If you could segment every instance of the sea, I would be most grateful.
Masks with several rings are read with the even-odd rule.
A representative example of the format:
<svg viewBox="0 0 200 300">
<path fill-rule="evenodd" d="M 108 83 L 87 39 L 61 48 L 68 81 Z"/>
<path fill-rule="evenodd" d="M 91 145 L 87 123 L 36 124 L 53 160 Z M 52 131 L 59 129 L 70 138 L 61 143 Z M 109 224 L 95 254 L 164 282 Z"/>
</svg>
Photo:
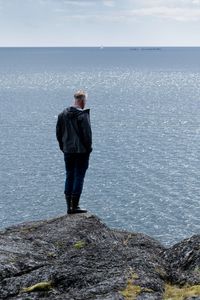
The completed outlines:
<svg viewBox="0 0 200 300">
<path fill-rule="evenodd" d="M 200 73 L 200 48 L 168 47 L 130 47 L 36 48 L 0 48 L 0 228 L 3 229 L 12 225 L 29 221 L 52 218 L 66 214 L 66 204 L 64 198 L 64 188 L 65 172 L 63 155 L 58 146 L 55 131 L 58 114 L 66 107 L 72 104 L 74 91 L 84 89 L 88 95 L 87 106 L 90 110 L 93 135 L 93 151 L 90 158 L 90 165 L 85 178 L 81 206 L 97 216 L 111 228 L 144 233 L 158 240 L 164 245 L 169 246 L 200 232 Z"/>
</svg>

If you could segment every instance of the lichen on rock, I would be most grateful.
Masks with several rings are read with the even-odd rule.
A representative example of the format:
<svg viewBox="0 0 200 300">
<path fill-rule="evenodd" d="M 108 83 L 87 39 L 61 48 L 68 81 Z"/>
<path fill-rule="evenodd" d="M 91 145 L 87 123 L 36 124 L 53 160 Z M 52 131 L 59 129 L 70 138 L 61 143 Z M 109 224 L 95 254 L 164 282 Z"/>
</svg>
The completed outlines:
<svg viewBox="0 0 200 300">
<path fill-rule="evenodd" d="M 183 300 L 189 298 L 196 298 L 197 296 L 200 297 L 200 285 L 186 286 L 179 287 L 179 286 L 168 284 L 167 283 L 165 287 L 164 300 L 171 300 L 169 299 L 178 300 Z"/>
<path fill-rule="evenodd" d="M 44 291 L 48 290 L 52 288 L 52 282 L 50 281 L 43 281 L 45 282 L 40 282 L 28 287 L 24 288 L 23 287 L 21 291 L 24 292 L 28 293 L 36 291 Z"/>
</svg>

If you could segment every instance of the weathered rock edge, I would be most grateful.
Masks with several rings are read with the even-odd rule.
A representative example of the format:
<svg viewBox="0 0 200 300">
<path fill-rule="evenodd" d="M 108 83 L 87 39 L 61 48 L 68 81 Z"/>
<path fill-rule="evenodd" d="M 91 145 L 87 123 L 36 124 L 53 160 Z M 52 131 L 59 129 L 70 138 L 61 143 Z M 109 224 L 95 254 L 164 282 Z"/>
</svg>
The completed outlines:
<svg viewBox="0 0 200 300">
<path fill-rule="evenodd" d="M 191 284 L 189 285 L 200 284 L 200 235 L 196 235 L 181 242 L 168 249 L 163 246 L 156 240 L 146 235 L 139 233 L 133 233 L 110 229 L 95 216 L 88 214 L 75 214 L 77 215 L 64 216 L 44 221 L 32 222 L 10 227 L 0 232 L 0 299 L 62 299 L 77 300 L 94 299 L 103 300 L 114 299 L 118 300 L 125 299 L 121 292 L 126 287 L 128 278 L 132 278 L 133 284 L 142 288 L 143 292 L 138 295 L 136 299 L 163 299 L 164 286 L 167 281 L 177 285 Z M 29 292 L 24 292 L 23 289 L 44 281 L 49 283 L 44 290 Z"/>
</svg>

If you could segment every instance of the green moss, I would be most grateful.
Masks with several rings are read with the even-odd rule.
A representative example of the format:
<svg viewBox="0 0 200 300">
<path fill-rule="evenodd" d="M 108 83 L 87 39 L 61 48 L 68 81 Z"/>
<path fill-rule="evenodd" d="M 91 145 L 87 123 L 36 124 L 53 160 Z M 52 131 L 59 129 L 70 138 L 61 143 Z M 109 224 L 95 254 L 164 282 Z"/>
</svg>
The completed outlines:
<svg viewBox="0 0 200 300">
<path fill-rule="evenodd" d="M 81 249 L 85 247 L 86 245 L 87 244 L 83 241 L 79 241 L 75 243 L 74 242 L 74 246 L 73 244 L 74 248 L 79 249 Z"/>
<path fill-rule="evenodd" d="M 122 296 L 127 300 L 132 300 L 136 299 L 139 294 L 143 292 L 148 292 L 150 293 L 154 291 L 151 289 L 145 288 L 138 285 L 134 284 L 134 280 L 138 279 L 139 278 L 137 274 L 136 273 L 132 273 L 131 276 L 132 277 L 128 280 L 126 288 L 122 291 L 121 292 Z"/>
<path fill-rule="evenodd" d="M 15 257 L 11 257 L 13 258 L 9 258 L 11 259 L 6 262 L 10 263 L 16 263 L 18 260 L 19 259 Z"/>
<path fill-rule="evenodd" d="M 160 267 L 156 268 L 155 270 L 160 277 L 162 278 L 166 278 L 167 276 L 167 275 L 166 271 L 162 268 L 158 268 Z"/>
<path fill-rule="evenodd" d="M 24 288 L 23 287 L 22 292 L 26 292 L 26 293 L 30 292 L 41 291 L 46 291 L 52 288 L 52 282 L 50 281 L 43 281 L 45 282 L 40 282 L 36 284 L 29 287 Z"/>
<path fill-rule="evenodd" d="M 168 284 L 166 284 L 165 289 L 164 300 L 182 300 L 186 298 L 191 297 L 200 296 L 200 285 L 188 286 L 184 286 L 180 288 L 180 287 Z"/>
<path fill-rule="evenodd" d="M 34 225 L 28 226 L 23 227 L 20 229 L 21 233 L 29 233 L 37 229 L 38 229 L 38 225 L 32 224 Z"/>
<path fill-rule="evenodd" d="M 48 252 L 47 255 L 48 258 L 56 258 L 56 254 L 52 252 Z"/>
<path fill-rule="evenodd" d="M 194 270 L 195 273 L 200 273 L 200 267 L 197 266 Z"/>
<path fill-rule="evenodd" d="M 128 300 L 132 300 L 136 299 L 136 297 L 140 294 L 142 290 L 140 286 L 136 285 L 134 285 L 128 282 L 126 289 L 121 292 L 121 293 L 124 297 L 124 298 Z"/>
<path fill-rule="evenodd" d="M 129 241 L 132 237 L 132 234 L 128 234 L 127 238 L 123 241 L 123 243 L 126 247 L 127 246 Z"/>
<path fill-rule="evenodd" d="M 55 247 L 60 248 L 64 248 L 65 247 L 65 243 L 62 241 L 56 241 L 54 244 Z"/>
</svg>

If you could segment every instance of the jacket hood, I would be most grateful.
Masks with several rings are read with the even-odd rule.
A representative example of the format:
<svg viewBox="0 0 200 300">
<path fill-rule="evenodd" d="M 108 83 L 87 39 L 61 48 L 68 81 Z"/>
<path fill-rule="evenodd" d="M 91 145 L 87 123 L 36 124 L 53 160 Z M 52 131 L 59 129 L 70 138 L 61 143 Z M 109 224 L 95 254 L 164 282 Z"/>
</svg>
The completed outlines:
<svg viewBox="0 0 200 300">
<path fill-rule="evenodd" d="M 81 110 L 78 109 L 72 106 L 67 108 L 63 111 L 63 112 L 65 116 L 67 116 L 69 118 L 76 118 L 80 116 L 82 114 L 87 113 L 85 112 L 89 113 L 89 109 Z"/>
</svg>

